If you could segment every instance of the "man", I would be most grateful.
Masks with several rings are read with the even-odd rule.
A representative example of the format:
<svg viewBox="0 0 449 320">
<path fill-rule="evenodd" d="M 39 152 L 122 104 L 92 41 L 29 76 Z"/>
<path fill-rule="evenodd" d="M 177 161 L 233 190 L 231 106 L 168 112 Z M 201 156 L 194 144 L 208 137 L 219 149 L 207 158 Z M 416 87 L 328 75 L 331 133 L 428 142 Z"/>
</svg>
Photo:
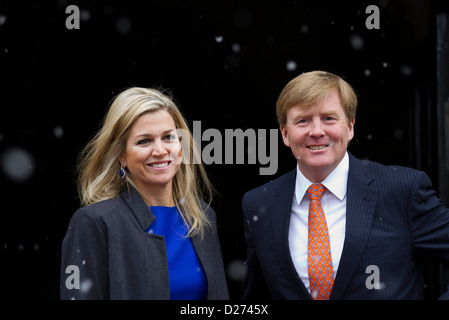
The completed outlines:
<svg viewBox="0 0 449 320">
<path fill-rule="evenodd" d="M 281 93 L 276 105 L 277 115 L 284 144 L 290 148 L 297 161 L 296 168 L 275 180 L 244 194 L 242 204 L 245 221 L 245 234 L 247 245 L 246 271 L 243 279 L 244 299 L 259 298 L 286 299 L 423 299 L 423 288 L 421 258 L 423 252 L 430 252 L 440 259 L 445 265 L 449 266 L 449 210 L 445 208 L 432 189 L 430 180 L 425 173 L 408 168 L 384 165 L 355 158 L 346 149 L 354 134 L 355 115 L 357 104 L 357 98 L 351 86 L 338 76 L 322 71 L 315 71 L 302 74 L 288 83 Z"/>
</svg>

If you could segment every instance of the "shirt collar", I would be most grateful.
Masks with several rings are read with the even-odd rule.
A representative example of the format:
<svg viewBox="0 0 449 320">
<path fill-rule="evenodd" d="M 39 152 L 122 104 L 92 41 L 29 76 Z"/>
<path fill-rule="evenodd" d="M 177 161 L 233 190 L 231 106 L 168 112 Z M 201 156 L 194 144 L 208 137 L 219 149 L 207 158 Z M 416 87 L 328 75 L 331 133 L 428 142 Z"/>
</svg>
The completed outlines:
<svg viewBox="0 0 449 320">
<path fill-rule="evenodd" d="M 321 182 L 326 188 L 328 190 L 337 197 L 340 201 L 343 200 L 346 194 L 348 176 L 349 166 L 349 159 L 347 151 L 343 158 L 335 169 Z M 309 187 L 313 183 L 303 175 L 297 165 L 297 171 L 295 189 L 295 193 L 296 200 L 299 205 Z"/>
</svg>

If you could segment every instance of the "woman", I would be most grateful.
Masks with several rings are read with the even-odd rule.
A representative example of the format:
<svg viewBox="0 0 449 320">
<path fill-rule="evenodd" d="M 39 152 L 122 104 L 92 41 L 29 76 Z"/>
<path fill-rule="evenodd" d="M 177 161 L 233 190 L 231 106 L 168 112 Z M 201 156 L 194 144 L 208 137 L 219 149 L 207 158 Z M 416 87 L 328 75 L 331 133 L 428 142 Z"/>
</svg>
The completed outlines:
<svg viewBox="0 0 449 320">
<path fill-rule="evenodd" d="M 202 189 L 198 182 L 200 177 L 210 200 L 212 195 L 211 186 L 202 165 L 192 159 L 198 154 L 189 129 L 179 110 L 171 99 L 157 90 L 135 87 L 124 91 L 115 98 L 100 130 L 80 156 L 78 190 L 82 206 L 71 219 L 62 247 L 61 299 L 229 299 L 217 231 L 215 213 L 209 205 L 202 201 Z"/>
</svg>

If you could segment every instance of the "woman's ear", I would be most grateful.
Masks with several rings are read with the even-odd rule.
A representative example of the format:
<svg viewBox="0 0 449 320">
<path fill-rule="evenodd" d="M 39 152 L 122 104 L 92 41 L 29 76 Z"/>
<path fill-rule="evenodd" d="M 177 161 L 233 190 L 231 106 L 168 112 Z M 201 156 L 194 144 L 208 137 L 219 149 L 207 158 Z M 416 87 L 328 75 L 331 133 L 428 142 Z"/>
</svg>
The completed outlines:
<svg viewBox="0 0 449 320">
<path fill-rule="evenodd" d="M 118 160 L 122 168 L 126 168 L 126 163 L 125 159 L 121 154 L 118 158 Z"/>
</svg>

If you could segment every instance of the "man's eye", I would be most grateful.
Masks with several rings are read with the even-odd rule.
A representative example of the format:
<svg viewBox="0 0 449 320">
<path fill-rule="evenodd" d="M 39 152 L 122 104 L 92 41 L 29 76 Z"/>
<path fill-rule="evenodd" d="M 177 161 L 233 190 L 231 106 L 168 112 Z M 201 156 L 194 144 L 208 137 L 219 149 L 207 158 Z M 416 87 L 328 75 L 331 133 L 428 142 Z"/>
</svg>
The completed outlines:
<svg viewBox="0 0 449 320">
<path fill-rule="evenodd" d="M 297 120 L 295 124 L 299 125 L 307 123 L 307 119 L 301 119 Z"/>
</svg>

